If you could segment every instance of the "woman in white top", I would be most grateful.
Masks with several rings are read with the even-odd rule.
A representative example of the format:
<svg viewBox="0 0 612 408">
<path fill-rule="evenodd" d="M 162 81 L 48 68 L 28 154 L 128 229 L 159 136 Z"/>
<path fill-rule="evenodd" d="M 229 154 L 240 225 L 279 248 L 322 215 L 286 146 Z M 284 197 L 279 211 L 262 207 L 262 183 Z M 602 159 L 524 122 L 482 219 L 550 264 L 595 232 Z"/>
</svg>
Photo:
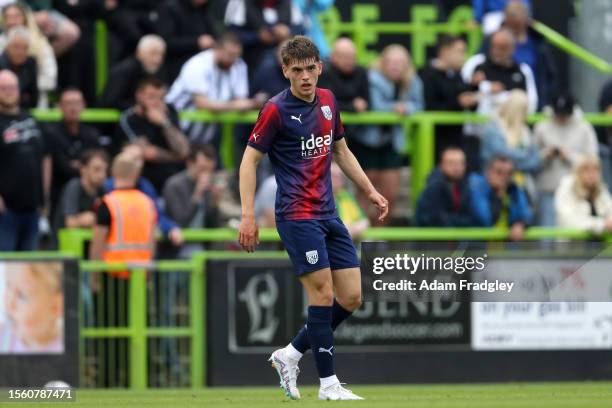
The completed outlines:
<svg viewBox="0 0 612 408">
<path fill-rule="evenodd" d="M 580 159 L 573 173 L 563 178 L 555 194 L 555 207 L 558 226 L 586 230 L 598 234 L 612 231 L 612 198 L 606 186 L 602 181 L 601 166 L 598 156 L 589 155 Z"/>
</svg>

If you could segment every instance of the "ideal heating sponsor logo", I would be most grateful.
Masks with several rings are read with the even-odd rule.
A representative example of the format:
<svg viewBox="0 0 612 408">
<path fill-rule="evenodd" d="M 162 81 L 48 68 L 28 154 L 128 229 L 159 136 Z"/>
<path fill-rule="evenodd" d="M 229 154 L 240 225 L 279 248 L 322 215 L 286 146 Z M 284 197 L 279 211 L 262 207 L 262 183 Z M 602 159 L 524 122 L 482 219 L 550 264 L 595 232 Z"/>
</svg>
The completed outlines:
<svg viewBox="0 0 612 408">
<path fill-rule="evenodd" d="M 315 135 L 311 133 L 310 137 L 308 138 L 301 137 L 301 154 L 302 158 L 309 159 L 313 159 L 323 157 L 329 154 L 331 147 L 333 136 L 333 128 L 328 135 L 315 137 Z"/>
</svg>

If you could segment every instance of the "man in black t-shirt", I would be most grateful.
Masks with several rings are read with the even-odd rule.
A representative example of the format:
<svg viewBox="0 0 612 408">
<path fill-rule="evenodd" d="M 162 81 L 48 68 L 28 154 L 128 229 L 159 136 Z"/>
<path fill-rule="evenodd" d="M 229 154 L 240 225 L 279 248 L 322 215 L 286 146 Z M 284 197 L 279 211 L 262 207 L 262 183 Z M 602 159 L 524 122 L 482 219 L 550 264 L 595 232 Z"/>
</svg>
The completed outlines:
<svg viewBox="0 0 612 408">
<path fill-rule="evenodd" d="M 135 106 L 125 111 L 121 115 L 116 138 L 117 147 L 126 142 L 136 142 L 143 148 L 145 163 L 142 175 L 151 181 L 158 192 L 162 190 L 165 182 L 168 178 L 184 169 L 184 162 L 189 151 L 189 141 L 179 128 L 178 121 L 178 116 L 175 110 L 164 102 L 166 91 L 165 85 L 156 78 L 151 77 L 140 82 L 137 88 L 135 98 L 136 102 Z"/>
<path fill-rule="evenodd" d="M 27 113 L 20 110 L 20 96 L 18 80 L 14 73 L 3 69 L 0 74 L 0 251 L 35 250 L 38 243 L 38 226 L 40 210 L 48 194 L 51 162 L 40 130 L 34 119 Z M 43 189 L 43 179 L 46 183 Z"/>
</svg>

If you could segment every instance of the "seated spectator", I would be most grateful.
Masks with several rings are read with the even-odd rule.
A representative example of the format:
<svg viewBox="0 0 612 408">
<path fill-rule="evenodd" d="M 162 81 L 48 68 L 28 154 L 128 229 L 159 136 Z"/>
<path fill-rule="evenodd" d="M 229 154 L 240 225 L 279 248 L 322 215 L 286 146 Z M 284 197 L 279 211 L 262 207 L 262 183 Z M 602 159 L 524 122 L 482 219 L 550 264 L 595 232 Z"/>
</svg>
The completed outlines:
<svg viewBox="0 0 612 408">
<path fill-rule="evenodd" d="M 201 109 L 215 112 L 234 111 L 245 111 L 262 107 L 263 101 L 248 98 L 249 90 L 246 65 L 240 57 L 242 50 L 242 46 L 238 38 L 231 33 L 225 33 L 213 49 L 201 52 L 187 61 L 166 97 L 166 101 L 171 104 L 178 110 Z M 189 122 L 183 122 L 183 129 L 192 143 L 208 144 L 212 143 L 218 147 L 219 141 L 218 127 L 215 123 Z"/>
<path fill-rule="evenodd" d="M 331 166 L 332 188 L 335 201 L 339 216 L 343 222 L 354 240 L 359 239 L 364 231 L 368 229 L 370 225 L 369 220 L 365 213 L 359 205 L 355 197 L 345 186 L 345 177 L 340 168 L 334 161 Z"/>
<path fill-rule="evenodd" d="M 188 59 L 199 52 L 213 47 L 218 34 L 211 13 L 209 0 L 166 0 L 160 3 L 158 11 L 157 33 L 163 37 L 166 42 L 168 48 L 167 63 L 168 75 L 166 79 L 168 83 L 174 82 L 182 67 Z"/>
<path fill-rule="evenodd" d="M 266 56 L 255 70 L 253 76 L 253 80 L 249 81 L 250 89 L 249 94 L 252 98 L 266 101 L 273 96 L 279 93 L 288 87 L 288 82 L 283 73 L 280 52 L 283 43 L 276 48 L 275 53 L 271 53 Z"/>
<path fill-rule="evenodd" d="M 225 12 L 225 23 L 231 30 L 237 34 L 245 49 L 244 58 L 249 67 L 256 67 L 267 53 L 291 36 L 291 15 L 292 9 L 291 0 L 229 0 Z"/>
<path fill-rule="evenodd" d="M 49 195 L 50 161 L 43 135 L 34 119 L 27 112 L 20 109 L 18 78 L 9 70 L 0 70 L 0 137 L 0 251 L 30 251 L 38 248 L 38 227 L 41 207 Z"/>
<path fill-rule="evenodd" d="M 187 169 L 171 177 L 163 188 L 163 196 L 166 210 L 169 216 L 176 221 L 181 228 L 213 228 L 219 226 L 218 195 L 215 189 L 215 182 L 216 156 L 215 149 L 209 145 L 200 145 L 191 147 L 187 162 Z"/>
<path fill-rule="evenodd" d="M 501 156 L 495 156 L 487 163 L 484 175 L 473 173 L 468 177 L 472 216 L 478 226 L 489 227 L 510 228 L 510 239 L 516 241 L 523 239 L 525 228 L 531 221 L 532 215 L 526 194 L 523 189 L 512 182 L 513 174 L 513 165 L 511 159 Z"/>
<path fill-rule="evenodd" d="M 538 105 L 538 94 L 533 73 L 528 65 L 523 63 L 519 64 L 515 59 L 516 41 L 512 33 L 506 29 L 502 29 L 491 36 L 487 54 L 477 54 L 471 57 L 464 65 L 462 69 L 463 80 L 481 93 L 481 97 L 477 110 L 480 114 L 491 115 L 495 113 L 499 107 L 508 98 L 508 92 L 517 89 L 527 92 L 529 104 L 529 112 L 536 112 Z"/>
<path fill-rule="evenodd" d="M 21 27 L 17 27 L 10 30 L 6 37 L 7 41 L 4 51 L 0 56 L 0 70 L 7 69 L 13 72 L 18 77 L 21 97 L 20 102 L 22 108 L 27 109 L 36 107 L 38 102 L 39 92 L 37 84 L 37 67 L 34 59 L 28 56 L 28 50 L 30 46 L 30 35 L 27 29 Z"/>
<path fill-rule="evenodd" d="M 508 29 L 513 35 L 516 40 L 516 46 L 514 54 L 515 61 L 519 64 L 525 64 L 529 66 L 534 76 L 535 83 L 537 88 L 539 109 L 551 103 L 551 99 L 556 91 L 558 75 L 556 65 L 551 53 L 550 47 L 546 39 L 531 27 L 532 23 L 528 6 L 523 0 L 509 0 L 504 11 L 504 19 L 502 27 Z M 489 40 L 488 38 L 483 42 L 482 49 L 487 50 Z"/>
<path fill-rule="evenodd" d="M 152 76 L 162 79 L 163 75 L 161 71 L 164 61 L 164 57 L 166 50 L 166 45 L 163 39 L 156 35 L 146 35 L 140 39 L 134 56 L 128 58 L 114 66 L 110 71 L 107 85 L 101 100 L 101 105 L 105 107 L 109 107 L 123 110 L 128 108 L 134 104 L 134 97 L 137 85 L 145 78 Z"/>
<path fill-rule="evenodd" d="M 554 98 L 552 106 L 545 109 L 546 119 L 536 124 L 534 132 L 534 140 L 540 151 L 541 168 L 536 177 L 536 185 L 539 195 L 539 224 L 543 226 L 555 226 L 554 194 L 563 178 L 571 173 L 573 168 L 577 165 L 581 156 L 597 156 L 599 150 L 595 131 L 592 125 L 584 119 L 582 111 L 575 103 L 571 94 L 560 94 Z"/>
<path fill-rule="evenodd" d="M 437 50 L 437 57 L 419 72 L 419 77 L 428 86 L 424 86 L 425 109 L 432 111 L 458 111 L 474 109 L 478 103 L 478 96 L 476 92 L 471 92 L 468 85 L 463 81 L 460 71 L 465 59 L 467 43 L 460 37 L 442 36 L 438 43 Z M 448 146 L 456 146 L 460 147 L 464 146 L 462 127 L 456 126 L 437 126 L 436 131 L 436 158 L 439 159 L 442 151 Z"/>
<path fill-rule="evenodd" d="M 24 27 L 29 33 L 29 55 L 34 58 L 37 68 L 35 84 L 38 90 L 42 95 L 40 102 L 40 107 L 47 107 L 48 103 L 46 94 L 55 89 L 57 85 L 58 71 L 56 58 L 50 44 L 38 28 L 34 20 L 32 13 L 19 3 L 13 3 L 5 6 L 2 10 L 2 17 L 4 33 L 0 35 L 0 51 L 4 50 L 8 43 L 8 32 L 15 27 Z"/>
<path fill-rule="evenodd" d="M 562 227 L 573 228 L 589 231 L 596 234 L 600 234 L 604 232 L 612 232 L 612 198 L 606 185 L 602 182 L 601 167 L 600 162 L 597 156 L 584 156 L 578 162 L 573 174 L 565 176 L 562 180 L 555 194 L 554 200 L 557 220 L 557 225 Z"/>
<path fill-rule="evenodd" d="M 330 49 L 321 26 L 319 19 L 320 14 L 324 12 L 333 6 L 335 0 L 293 0 L 292 2 L 293 6 L 292 13 L 298 10 L 300 15 L 299 22 L 305 29 L 303 33 L 313 41 L 319 50 L 322 59 L 327 59 L 330 54 Z M 291 20 L 295 20 L 293 15 Z"/>
<path fill-rule="evenodd" d="M 531 198 L 536 199 L 536 192 L 533 178 L 540 166 L 540 158 L 537 145 L 533 142 L 531 131 L 526 124 L 527 114 L 527 96 L 523 91 L 515 90 L 510 92 L 507 100 L 500 108 L 497 117 L 484 128 L 482 140 L 481 160 L 483 164 L 488 163 L 492 158 L 500 155 L 512 160 L 515 173 L 515 180 L 519 186 L 527 191 Z"/>
<path fill-rule="evenodd" d="M 384 48 L 379 59 L 369 73 L 371 107 L 373 111 L 393 112 L 403 115 L 409 115 L 423 110 L 423 84 L 416 74 L 408 51 L 402 45 L 394 44 Z M 372 182 L 388 201 L 390 215 L 393 211 L 398 195 L 398 186 L 400 182 L 400 168 L 403 164 L 403 153 L 405 149 L 406 135 L 401 125 L 391 126 L 368 126 L 355 133 L 350 141 L 351 149 Z M 360 192 L 358 196 L 362 208 L 375 210 L 364 195 Z M 373 225 L 380 225 L 375 212 L 370 212 L 368 215 Z M 387 224 L 391 217 L 387 217 L 383 223 Z"/>
<path fill-rule="evenodd" d="M 187 156 L 189 149 L 189 144 L 186 137 L 179 128 L 177 111 L 165 104 L 166 86 L 156 78 L 148 78 L 140 82 L 137 87 L 135 96 L 136 104 L 121 114 L 116 139 L 118 143 L 127 141 L 141 145 L 143 149 L 145 163 L 142 175 L 152 182 L 157 191 L 161 191 L 167 179 L 184 168 L 184 160 Z"/>
<path fill-rule="evenodd" d="M 341 111 L 354 112 L 363 112 L 369 109 L 370 99 L 368 77 L 367 71 L 362 67 L 357 64 L 357 55 L 355 46 L 352 40 L 343 36 L 335 42 L 329 61 L 325 63 L 323 71 L 320 77 L 318 86 L 332 90 L 337 100 L 337 105 Z"/>
<path fill-rule="evenodd" d="M 272 174 L 264 179 L 264 180 L 258 188 L 255 195 L 254 202 L 254 208 L 255 218 L 260 227 L 269 228 L 276 228 L 275 209 L 275 203 L 277 187 L 276 179 L 274 174 Z"/>
<path fill-rule="evenodd" d="M 487 35 L 491 34 L 499 29 L 504 19 L 504 11 L 509 0 L 472 0 L 472 4 L 474 12 L 474 19 L 481 24 L 484 34 Z M 531 7 L 531 0 L 522 0 L 530 10 Z"/>
<path fill-rule="evenodd" d="M 448 147 L 442 153 L 439 167 L 429 175 L 426 186 L 418 199 L 416 211 L 416 225 L 426 227 L 465 227 L 475 225 L 473 218 L 472 220 L 470 197 L 466 175 L 466 168 L 465 153 L 458 147 Z"/>
<path fill-rule="evenodd" d="M 102 150 L 93 150 L 86 150 L 81 157 L 80 176 L 74 178 L 67 183 L 61 195 L 58 208 L 55 214 L 54 223 L 55 231 L 64 228 L 90 228 L 94 226 L 95 220 L 94 205 L 98 199 L 102 197 L 104 193 L 103 186 L 107 176 L 109 161 L 108 155 Z"/>
<path fill-rule="evenodd" d="M 164 237 L 168 239 L 173 245 L 178 246 L 182 245 L 183 241 L 182 233 L 177 223 L 168 216 L 163 209 L 160 199 L 156 190 L 150 181 L 140 175 L 144 160 L 144 154 L 142 145 L 134 143 L 123 146 L 121 153 L 122 155 L 138 165 L 139 171 L 139 176 L 136 181 L 136 188 L 150 198 L 154 202 L 158 216 L 157 221 L 158 226 Z M 108 193 L 118 188 L 113 177 L 106 179 L 104 186 L 105 193 Z"/>
<path fill-rule="evenodd" d="M 45 128 L 53 164 L 53 176 L 51 188 L 51 202 L 53 210 L 57 204 L 61 192 L 68 181 L 79 176 L 81 164 L 82 155 L 86 150 L 106 147 L 97 128 L 81 122 L 80 116 L 85 107 L 85 102 L 81 91 L 75 88 L 67 88 L 61 93 L 58 106 L 62 114 L 62 121 L 48 123 Z"/>
</svg>

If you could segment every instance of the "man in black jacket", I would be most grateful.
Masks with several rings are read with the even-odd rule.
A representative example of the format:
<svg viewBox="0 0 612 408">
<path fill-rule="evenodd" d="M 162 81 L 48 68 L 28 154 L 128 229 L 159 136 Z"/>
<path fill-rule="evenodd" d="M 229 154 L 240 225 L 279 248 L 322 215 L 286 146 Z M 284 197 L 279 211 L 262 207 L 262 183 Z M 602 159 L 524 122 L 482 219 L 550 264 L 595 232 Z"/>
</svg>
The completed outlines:
<svg viewBox="0 0 612 408">
<path fill-rule="evenodd" d="M 439 168 L 433 171 L 428 178 L 427 185 L 418 200 L 416 212 L 416 222 L 418 226 L 441 227 L 465 227 L 474 225 L 470 210 L 470 196 L 466 177 L 466 170 L 465 155 L 461 149 L 454 147 L 450 147 L 442 152 Z"/>
<path fill-rule="evenodd" d="M 20 106 L 23 108 L 33 108 L 37 106 L 39 93 L 37 82 L 37 68 L 35 60 L 28 56 L 31 38 L 27 28 L 23 27 L 15 27 L 8 31 L 8 38 L 6 47 L 3 54 L 0 57 L 0 69 L 7 69 L 11 71 L 18 77 L 20 92 Z"/>
<path fill-rule="evenodd" d="M 172 83 L 178 75 L 183 64 L 191 57 L 201 51 L 213 47 L 218 34 L 211 15 L 209 0 L 165 0 L 158 10 L 158 18 L 157 31 L 165 40 L 168 48 L 167 65 L 167 74 L 166 83 Z"/>
<path fill-rule="evenodd" d="M 134 104 L 134 97 L 137 85 L 147 77 L 154 76 L 163 81 L 164 72 L 163 67 L 166 50 L 166 43 L 159 35 L 150 34 L 141 38 L 138 44 L 135 55 L 124 60 L 111 69 L 108 82 L 100 104 L 101 106 L 125 110 Z"/>
</svg>

